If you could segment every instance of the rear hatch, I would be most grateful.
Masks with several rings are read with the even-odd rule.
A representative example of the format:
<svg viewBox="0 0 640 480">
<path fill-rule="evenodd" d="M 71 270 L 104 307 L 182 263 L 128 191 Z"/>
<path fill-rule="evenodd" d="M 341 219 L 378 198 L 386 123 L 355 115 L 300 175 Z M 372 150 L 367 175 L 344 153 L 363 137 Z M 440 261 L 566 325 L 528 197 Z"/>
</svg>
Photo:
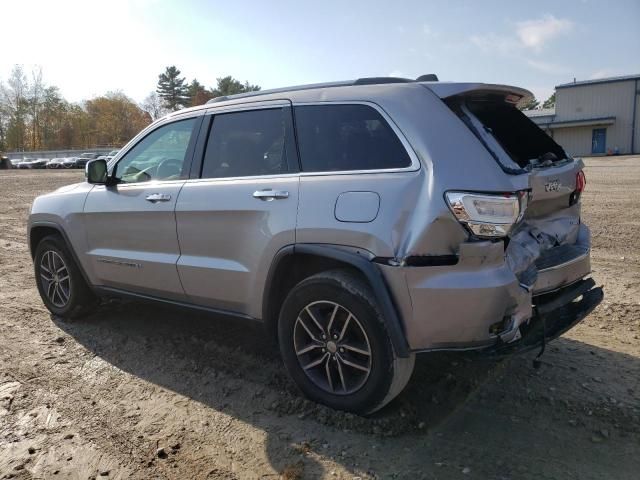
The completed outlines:
<svg viewBox="0 0 640 480">
<path fill-rule="evenodd" d="M 527 192 L 527 206 L 521 219 L 510 231 L 506 242 L 506 259 L 522 286 L 538 294 L 549 292 L 579 280 L 589 273 L 589 231 L 580 221 L 580 195 L 584 186 L 583 161 L 572 158 L 549 136 L 516 107 L 532 95 L 528 91 L 513 87 L 479 84 L 431 84 L 424 84 L 437 94 L 464 123 L 487 149 L 504 172 L 525 179 L 520 183 Z"/>
</svg>

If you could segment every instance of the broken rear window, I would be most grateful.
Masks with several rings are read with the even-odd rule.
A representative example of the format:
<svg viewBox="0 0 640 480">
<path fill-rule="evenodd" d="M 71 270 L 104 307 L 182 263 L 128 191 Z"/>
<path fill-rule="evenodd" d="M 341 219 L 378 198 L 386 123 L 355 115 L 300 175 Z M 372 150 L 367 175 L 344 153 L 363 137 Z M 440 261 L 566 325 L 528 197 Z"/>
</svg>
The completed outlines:
<svg viewBox="0 0 640 480">
<path fill-rule="evenodd" d="M 560 160 L 568 157 L 563 149 L 531 120 L 513 105 L 502 102 L 473 100 L 466 102 L 467 109 L 483 124 L 485 129 L 492 134 L 515 163 L 524 169 L 533 159 L 539 162 Z"/>
</svg>

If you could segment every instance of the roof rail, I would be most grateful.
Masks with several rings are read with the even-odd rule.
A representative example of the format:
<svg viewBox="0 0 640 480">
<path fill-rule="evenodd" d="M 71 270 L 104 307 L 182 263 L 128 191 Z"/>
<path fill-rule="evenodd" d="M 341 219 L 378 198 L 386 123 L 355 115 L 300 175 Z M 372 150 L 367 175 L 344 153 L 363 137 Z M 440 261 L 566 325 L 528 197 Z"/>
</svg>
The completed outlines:
<svg viewBox="0 0 640 480">
<path fill-rule="evenodd" d="M 331 82 L 310 84 L 256 91 L 217 97 L 209 100 L 207 104 L 217 103 L 223 101 L 239 99 L 271 94 L 290 92 L 308 90 L 312 89 L 362 85 L 388 84 L 397 83 L 409 83 L 419 81 L 438 81 L 437 75 L 431 74 L 427 74 L 419 77 L 415 80 L 405 78 L 393 77 L 366 77 L 353 80 Z"/>
<path fill-rule="evenodd" d="M 371 85 L 380 84 L 403 83 L 410 83 L 415 81 L 410 79 L 397 77 L 366 77 L 364 78 L 360 78 L 354 81 L 352 85 Z"/>
<path fill-rule="evenodd" d="M 206 103 L 215 103 L 223 101 L 271 94 L 305 90 L 320 88 L 324 88 L 353 85 L 353 81 L 339 81 L 335 82 L 331 82 L 311 84 L 302 85 L 255 91 L 218 97 L 211 99 Z"/>
</svg>

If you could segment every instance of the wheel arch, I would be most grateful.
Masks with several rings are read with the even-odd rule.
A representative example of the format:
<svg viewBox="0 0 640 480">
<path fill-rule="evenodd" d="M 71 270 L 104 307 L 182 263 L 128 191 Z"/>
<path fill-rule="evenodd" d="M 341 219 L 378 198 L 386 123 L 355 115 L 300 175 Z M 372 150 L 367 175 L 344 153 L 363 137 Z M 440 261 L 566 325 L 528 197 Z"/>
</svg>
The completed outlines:
<svg viewBox="0 0 640 480">
<path fill-rule="evenodd" d="M 282 248 L 276 255 L 273 260 L 266 279 L 262 305 L 262 318 L 269 333 L 273 338 L 277 338 L 277 325 L 280 308 L 288 292 L 301 280 L 316 273 L 337 268 L 346 268 L 362 276 L 371 288 L 374 294 L 380 303 L 386 328 L 397 356 L 403 358 L 409 357 L 410 352 L 399 312 L 395 305 L 390 291 L 385 282 L 381 272 L 369 259 L 355 252 L 337 246 L 322 244 L 296 244 Z"/>
<path fill-rule="evenodd" d="M 93 288 L 88 276 L 85 271 L 74 250 L 68 236 L 62 227 L 57 223 L 46 221 L 38 221 L 29 225 L 28 238 L 30 253 L 32 260 L 35 260 L 35 254 L 38 244 L 45 238 L 50 235 L 58 235 L 62 238 L 78 269 L 81 273 L 85 281 L 90 288 Z"/>
</svg>

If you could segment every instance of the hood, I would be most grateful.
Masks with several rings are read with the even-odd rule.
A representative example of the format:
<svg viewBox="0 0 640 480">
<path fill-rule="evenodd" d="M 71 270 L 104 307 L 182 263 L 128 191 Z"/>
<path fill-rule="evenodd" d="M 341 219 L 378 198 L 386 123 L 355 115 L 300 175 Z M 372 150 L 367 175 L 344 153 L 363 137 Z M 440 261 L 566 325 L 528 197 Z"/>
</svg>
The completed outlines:
<svg viewBox="0 0 640 480">
<path fill-rule="evenodd" d="M 72 191 L 80 187 L 80 186 L 85 184 L 87 182 L 81 182 L 73 184 L 64 186 L 53 191 L 56 193 L 64 193 Z"/>
</svg>

